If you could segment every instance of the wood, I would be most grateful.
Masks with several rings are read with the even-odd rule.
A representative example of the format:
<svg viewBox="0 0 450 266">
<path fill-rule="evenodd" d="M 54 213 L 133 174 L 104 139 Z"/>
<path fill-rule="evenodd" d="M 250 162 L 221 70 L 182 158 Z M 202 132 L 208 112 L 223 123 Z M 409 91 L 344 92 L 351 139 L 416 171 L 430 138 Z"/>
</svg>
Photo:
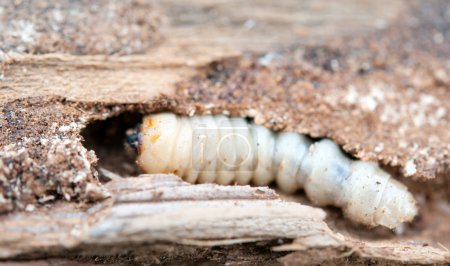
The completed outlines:
<svg viewBox="0 0 450 266">
<path fill-rule="evenodd" d="M 290 265 L 305 259 L 305 255 L 312 250 L 320 251 L 321 257 L 313 259 L 317 263 L 333 254 L 336 259 L 353 255 L 362 258 L 376 258 L 392 262 L 398 261 L 412 263 L 438 263 L 450 258 L 450 253 L 444 250 L 418 245 L 397 243 L 388 241 L 376 242 L 357 241 L 331 231 L 323 220 L 326 214 L 320 209 L 281 200 L 272 189 L 243 186 L 224 186 L 209 184 L 191 185 L 172 175 L 141 175 L 140 177 L 115 180 L 110 182 L 107 187 L 112 196 L 109 200 L 97 204 L 86 210 L 82 210 L 74 204 L 60 204 L 48 211 L 44 207 L 35 213 L 16 213 L 1 217 L 0 259 L 39 257 L 46 254 L 56 258 L 75 252 L 96 255 L 108 254 L 108 247 L 116 246 L 126 250 L 145 244 L 151 251 L 154 244 L 173 243 L 176 251 L 179 244 L 201 248 L 282 239 L 296 239 L 292 244 L 273 245 L 273 252 L 298 251 L 281 258 L 281 262 Z M 158 256 L 174 257 L 174 251 L 166 247 L 158 251 Z"/>
<path fill-rule="evenodd" d="M 326 214 L 320 209 L 282 201 L 272 189 L 237 186 L 228 187 L 207 184 L 193 186 L 182 181 L 177 177 L 169 175 L 159 175 L 149 176 L 145 175 L 138 178 L 128 178 L 110 182 L 108 187 L 113 196 L 109 200 L 98 204 L 83 212 L 72 204 L 64 204 L 49 211 L 41 210 L 36 213 L 19 213 L 1 217 L 1 230 L 0 257 L 4 258 L 44 252 L 50 250 L 57 250 L 78 248 L 84 245 L 103 245 L 135 243 L 171 242 L 202 246 L 225 245 L 279 238 L 292 238 L 309 235 L 321 235 L 334 238 L 338 236 L 331 232 L 323 220 Z"/>
<path fill-rule="evenodd" d="M 108 264 L 192 263 L 207 262 L 226 264 L 273 264 L 296 265 L 301 264 L 358 265 L 362 263 L 397 264 L 401 263 L 428 264 L 450 262 L 449 241 L 439 244 L 448 232 L 448 198 L 444 189 L 449 184 L 447 176 L 414 191 L 420 199 L 427 198 L 426 189 L 445 187 L 430 200 L 436 203 L 421 206 L 428 227 L 421 232 L 420 219 L 416 235 L 372 234 L 369 229 L 347 224 L 342 216 L 325 216 L 325 210 L 296 203 L 296 199 L 282 200 L 273 189 L 242 186 L 190 185 L 171 175 L 140 176 L 121 179 L 113 172 L 113 180 L 104 186 L 112 197 L 103 201 L 89 202 L 83 197 L 66 201 L 54 191 L 57 201 L 34 205 L 29 211 L 19 210 L 0 216 L 0 264 L 9 265 L 83 264 L 90 265 L 97 262 Z M 49 154 L 34 151 L 42 137 L 60 142 L 70 140 L 81 149 L 80 130 L 91 121 L 105 119 L 128 110 L 140 110 L 136 106 L 149 107 L 143 110 L 154 110 L 153 104 L 163 95 L 175 97 L 181 84 L 191 82 L 194 77 L 203 77 L 217 62 L 225 64 L 234 60 L 244 61 L 241 67 L 245 71 L 248 56 L 263 59 L 294 47 L 308 47 L 317 52 L 317 62 L 302 61 L 301 75 L 312 76 L 313 82 L 299 83 L 300 88 L 315 89 L 312 85 L 317 79 L 328 85 L 335 86 L 329 70 L 321 70 L 321 52 L 334 52 L 333 44 L 347 36 L 369 36 L 402 20 L 418 3 L 406 1 L 365 1 L 347 0 L 336 3 L 324 0 L 245 1 L 171 0 L 157 2 L 165 22 L 158 33 L 162 36 L 161 42 L 140 54 L 109 55 L 88 53 L 81 55 L 62 53 L 38 54 L 9 52 L 0 44 L 0 141 L 0 160 L 7 146 L 21 148 L 37 170 L 45 172 L 53 163 L 41 163 L 36 157 L 45 158 Z M 376 83 L 387 73 L 387 84 L 393 80 L 403 83 L 413 71 L 413 83 L 437 84 L 440 89 L 449 84 L 448 75 L 440 70 L 436 54 L 425 56 L 420 52 L 415 59 L 423 57 L 440 71 L 431 73 L 434 68 L 394 68 L 397 72 L 387 69 L 380 58 L 394 56 L 383 46 L 375 55 L 368 53 L 378 71 L 368 81 Z M 268 84 L 277 84 L 279 71 L 270 72 L 270 66 L 265 70 Z M 335 137 L 344 147 L 365 147 L 366 143 L 354 143 L 342 137 Z M 373 126 L 372 115 L 367 115 L 368 122 L 360 127 Z M 396 165 L 393 161 L 378 157 L 387 165 Z M 364 89 L 366 84 L 362 73 L 359 86 Z M 308 129 L 313 132 L 320 127 L 319 123 Z M 58 130 L 73 125 L 67 133 Z M 447 93 L 436 90 L 436 98 Z M 324 99 L 331 105 L 337 98 Z M 16 157 L 3 156 L 12 162 Z M 0 161 L 3 169 L 7 169 L 7 164 Z M 327 130 L 319 136 L 331 134 Z M 86 167 L 94 169 L 94 162 Z M 0 170 L 0 181 L 5 178 Z M 428 137 L 428 132 L 418 132 Z M 264 74 L 261 83 L 266 81 Z"/>
<path fill-rule="evenodd" d="M 164 30 L 165 42 L 142 55 L 115 56 L 97 55 L 76 56 L 65 54 L 28 55 L 10 53 L 5 56 L 4 62 L 10 65 L 3 72 L 0 88 L 0 103 L 19 98 L 54 95 L 61 96 L 71 100 L 112 103 L 131 103 L 152 101 L 160 92 L 169 95 L 174 94 L 174 83 L 186 80 L 196 73 L 196 69 L 211 62 L 239 56 L 244 51 L 263 52 L 273 49 L 279 49 L 295 43 L 319 43 L 336 37 L 363 31 L 374 31 L 380 22 L 387 24 L 403 9 L 403 3 L 384 0 L 374 3 L 366 2 L 371 6 L 361 5 L 352 0 L 348 0 L 338 5 L 330 4 L 326 1 L 310 1 L 300 2 L 292 0 L 282 2 L 274 6 L 272 1 L 220 1 L 214 2 L 198 0 L 196 1 L 162 1 L 159 6 L 167 16 L 168 24 Z M 245 24 L 256 24 L 248 29 Z"/>
</svg>

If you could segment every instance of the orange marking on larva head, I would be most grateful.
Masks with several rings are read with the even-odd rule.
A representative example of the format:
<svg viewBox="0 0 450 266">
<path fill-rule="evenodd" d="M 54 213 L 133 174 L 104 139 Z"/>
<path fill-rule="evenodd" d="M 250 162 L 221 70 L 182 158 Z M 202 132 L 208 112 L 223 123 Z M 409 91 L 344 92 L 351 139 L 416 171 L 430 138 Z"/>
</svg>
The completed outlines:
<svg viewBox="0 0 450 266">
<path fill-rule="evenodd" d="M 155 134 L 150 137 L 150 141 L 153 143 L 155 143 L 159 138 L 161 136 L 160 133 L 157 133 Z"/>
<path fill-rule="evenodd" d="M 155 120 L 151 118 L 149 118 L 147 122 L 147 126 L 150 128 L 156 126 L 156 120 Z"/>
<path fill-rule="evenodd" d="M 142 128 L 144 131 L 156 126 L 156 120 L 150 117 L 148 117 L 143 121 Z"/>
</svg>

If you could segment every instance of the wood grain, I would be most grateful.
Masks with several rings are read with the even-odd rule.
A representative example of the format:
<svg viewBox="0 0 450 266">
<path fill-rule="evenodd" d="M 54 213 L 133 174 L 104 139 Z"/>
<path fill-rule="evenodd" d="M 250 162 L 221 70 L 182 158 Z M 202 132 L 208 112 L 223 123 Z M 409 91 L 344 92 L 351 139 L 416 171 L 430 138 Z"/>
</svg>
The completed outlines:
<svg viewBox="0 0 450 266">
<path fill-rule="evenodd" d="M 331 258 L 329 254 L 334 254 L 334 259 L 353 255 L 362 258 L 375 258 L 393 262 L 424 263 L 438 263 L 449 259 L 450 252 L 441 249 L 415 244 L 397 243 L 393 241 L 367 242 L 356 240 L 331 231 L 324 221 L 325 213 L 320 209 L 281 200 L 272 189 L 244 186 L 224 186 L 209 184 L 191 185 L 172 175 L 142 175 L 136 178 L 127 178 L 111 181 L 107 186 L 112 196 L 109 200 L 94 205 L 85 211 L 73 204 L 60 204 L 48 210 L 44 207 L 32 213 L 15 213 L 1 217 L 0 259 L 13 258 L 38 258 L 43 256 L 60 257 L 64 254 L 108 254 L 108 246 L 118 246 L 125 250 L 141 245 L 151 250 L 153 245 L 164 243 L 172 243 L 176 251 L 178 245 L 188 245 L 200 248 L 284 239 L 295 239 L 291 244 L 273 245 L 273 252 L 297 251 L 281 259 L 286 265 L 297 264 L 310 251 L 320 251 L 321 257 L 315 259 L 316 263 Z M 159 256 L 170 256 L 174 251 L 166 248 L 159 251 Z"/>
</svg>

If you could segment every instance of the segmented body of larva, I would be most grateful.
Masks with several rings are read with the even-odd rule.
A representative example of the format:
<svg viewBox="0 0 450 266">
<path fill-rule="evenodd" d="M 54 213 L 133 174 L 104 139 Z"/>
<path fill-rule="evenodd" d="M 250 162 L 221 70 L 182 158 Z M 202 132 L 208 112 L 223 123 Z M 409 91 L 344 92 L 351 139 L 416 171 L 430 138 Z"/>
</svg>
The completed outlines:
<svg viewBox="0 0 450 266">
<path fill-rule="evenodd" d="M 241 118 L 230 118 L 223 115 L 183 117 L 168 113 L 146 116 L 140 130 L 138 165 L 147 173 L 174 173 L 192 183 L 214 182 L 225 185 L 233 183 L 244 184 L 267 185 L 275 180 L 278 186 L 288 193 L 303 188 L 311 201 L 320 206 L 331 205 L 342 208 L 346 216 L 354 221 L 371 226 L 381 225 L 391 228 L 397 227 L 400 223 L 412 220 L 417 212 L 414 199 L 405 186 L 391 177 L 375 163 L 349 159 L 335 143 L 327 138 L 314 143 L 306 136 L 295 133 L 275 133 L 264 127 L 250 123 Z"/>
</svg>

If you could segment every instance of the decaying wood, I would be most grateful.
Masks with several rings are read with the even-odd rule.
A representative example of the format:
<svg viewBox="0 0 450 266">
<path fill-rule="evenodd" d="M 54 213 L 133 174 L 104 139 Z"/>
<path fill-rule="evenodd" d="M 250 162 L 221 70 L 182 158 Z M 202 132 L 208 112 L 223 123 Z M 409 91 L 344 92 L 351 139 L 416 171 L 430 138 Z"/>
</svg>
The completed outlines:
<svg viewBox="0 0 450 266">
<path fill-rule="evenodd" d="M 168 16 L 169 21 L 164 42 L 143 54 L 120 56 L 93 55 L 77 56 L 65 54 L 26 55 L 12 53 L 2 56 L 5 65 L 2 75 L 0 103 L 7 103 L 17 99 L 52 95 L 79 102 L 114 104 L 148 104 L 162 94 L 179 103 L 178 111 L 184 113 L 213 111 L 253 117 L 260 123 L 279 129 L 291 130 L 317 137 L 330 137 L 350 153 L 364 160 L 378 160 L 399 170 L 402 175 L 422 180 L 445 176 L 450 172 L 448 150 L 448 99 L 449 74 L 445 59 L 448 53 L 446 38 L 440 41 L 441 35 L 429 36 L 430 27 L 445 22 L 446 17 L 436 17 L 437 22 L 427 22 L 428 17 L 421 18 L 418 29 L 408 24 L 408 20 L 417 19 L 417 13 L 423 7 L 402 2 L 371 4 L 367 1 L 361 6 L 350 1 L 346 7 L 351 16 L 335 6 L 318 2 L 285 2 L 280 6 L 272 6 L 268 2 L 260 3 L 253 22 L 244 20 L 246 8 L 253 10 L 251 4 L 240 7 L 240 12 L 232 12 L 236 7 L 236 2 L 209 6 L 203 0 L 188 4 L 176 1 L 161 4 Z M 333 30 L 335 26 L 346 31 L 365 32 L 365 38 L 343 39 L 345 32 Z M 297 28 L 307 28 L 306 32 L 299 34 Z M 245 61 L 248 52 L 252 54 L 251 60 Z M 230 66 L 226 64 L 232 59 L 238 59 Z M 245 22 L 254 26 L 246 30 Z M 435 31 L 446 31 L 440 25 Z M 439 2 L 433 9 L 439 11 Z M 370 9 L 367 15 L 361 9 Z M 424 6 L 423 14 L 430 7 Z M 268 14 L 265 9 L 274 10 Z"/>
<path fill-rule="evenodd" d="M 175 84 L 192 76 L 196 73 L 195 69 L 215 60 L 235 57 L 239 55 L 238 51 L 231 49 L 203 48 L 199 49 L 194 47 L 180 54 L 180 48 L 168 46 L 155 49 L 145 55 L 116 57 L 94 56 L 74 56 L 65 54 L 33 55 L 10 54 L 10 64 L 5 72 L 1 88 L 5 93 L 0 94 L 0 102 L 6 102 L 16 99 L 51 95 L 64 97 L 69 100 L 105 103 L 145 103 L 155 99 L 159 94 L 174 95 Z M 30 86 L 36 89 L 30 91 Z"/>
<path fill-rule="evenodd" d="M 296 43 L 323 42 L 335 37 L 362 31 L 372 31 L 394 19 L 405 6 L 400 1 L 395 3 L 385 0 L 374 3 L 366 2 L 370 7 L 370 13 L 366 5 L 360 5 L 351 0 L 346 1 L 346 9 L 323 1 L 308 1 L 301 3 L 289 0 L 274 6 L 272 1 L 231 1 L 224 3 L 199 0 L 197 1 L 164 1 L 159 4 L 160 8 L 167 13 L 169 26 L 164 29 L 164 43 L 139 55 L 114 56 L 98 55 L 75 56 L 67 54 L 57 54 L 35 55 L 11 53 L 0 57 L 0 61 L 12 63 L 3 73 L 1 90 L 6 93 L 0 95 L 0 102 L 27 97 L 58 95 L 72 100 L 114 103 L 120 102 L 131 103 L 151 101 L 158 93 L 173 94 L 174 84 L 195 74 L 196 67 L 204 66 L 211 62 L 240 56 L 245 51 L 262 52 L 285 47 Z M 205 16 L 205 9 L 210 9 Z M 257 23 L 257 26 L 246 25 Z"/>
<path fill-rule="evenodd" d="M 160 33 L 161 23 L 161 13 L 155 7 L 154 3 L 150 1 L 122 0 L 99 0 L 94 3 L 82 0 L 76 1 L 65 0 L 36 2 L 31 0 L 24 0 L 2 4 L 0 15 L 0 24 L 3 32 L 0 38 L 0 50 L 33 53 L 63 52 L 77 54 L 126 54 L 143 52 L 156 43 L 161 37 Z"/>
<path fill-rule="evenodd" d="M 219 263 L 356 264 L 364 262 L 429 264 L 449 262 L 449 180 L 449 116 L 448 27 L 447 3 L 443 1 L 341 1 L 335 4 L 328 1 L 216 1 L 197 0 L 193 1 L 159 1 L 155 9 L 126 10 L 130 13 L 151 10 L 152 14 L 165 20 L 160 29 L 152 29 L 156 21 L 138 26 L 155 31 L 155 36 L 139 37 L 137 47 L 118 42 L 111 46 L 64 46 L 65 40 L 52 33 L 52 38 L 23 43 L 15 27 L 29 25 L 23 11 L 18 12 L 11 34 L 2 37 L 15 37 L 13 42 L 0 44 L 0 212 L 16 210 L 0 217 L 0 260 L 35 260 L 30 263 L 90 263 L 98 261 L 110 264 L 214 261 Z M 102 120 L 130 111 L 140 113 L 167 110 L 183 114 L 202 113 L 221 113 L 253 117 L 257 122 L 279 130 L 284 129 L 319 137 L 330 137 L 351 154 L 366 160 L 376 160 L 405 176 L 428 181 L 425 185 L 406 179 L 419 202 L 421 215 L 406 232 L 398 235 L 349 225 L 340 214 L 326 218 L 324 210 L 281 200 L 272 189 L 241 186 L 189 185 L 172 176 L 143 176 L 121 180 L 116 173 L 108 174 L 113 180 L 102 187 L 95 179 L 97 166 L 111 170 L 115 164 L 104 165 L 105 157 L 97 164 L 94 152 L 83 147 L 80 132 L 95 120 Z M 105 36 L 115 36 L 117 28 L 102 26 L 101 30 Z M 78 183 L 70 181 L 81 173 L 90 178 Z M 91 30 L 86 28 L 82 35 L 90 45 Z M 71 1 L 62 1 L 61 11 L 65 13 L 65 5 Z M 46 40 L 58 45 L 46 48 Z M 33 54 L 39 50 L 51 54 Z M 23 49 L 9 49 L 16 44 Z"/>
<path fill-rule="evenodd" d="M 345 241 L 338 243 L 327 243 L 321 239 L 316 239 L 314 235 L 313 237 L 304 239 L 300 238 L 295 239 L 292 244 L 277 247 L 273 248 L 278 251 L 289 251 L 302 250 L 290 254 L 280 259 L 286 265 L 296 265 L 300 264 L 306 260 L 309 263 L 320 263 L 324 261 L 323 257 L 328 259 L 325 260 L 341 259 L 348 256 L 354 255 L 361 258 L 376 260 L 382 262 L 392 262 L 416 264 L 428 264 L 441 263 L 450 259 L 449 255 L 449 251 L 441 247 L 439 248 L 432 247 L 418 243 L 405 243 L 394 241 L 361 241 L 351 238 L 345 238 Z M 322 244 L 322 254 L 316 250 L 314 250 L 314 246 Z M 340 252 L 338 248 L 342 248 Z M 307 249 L 313 249 L 312 251 Z"/>
<path fill-rule="evenodd" d="M 392 262 L 398 261 L 412 263 L 438 263 L 450 259 L 448 251 L 418 244 L 406 244 L 387 241 L 379 242 L 370 242 L 358 241 L 331 231 L 324 221 L 325 213 L 320 209 L 281 200 L 272 189 L 243 186 L 222 186 L 210 184 L 190 185 L 171 175 L 143 175 L 139 177 L 115 180 L 106 185 L 113 198 L 95 205 L 84 211 L 74 204 L 62 204 L 49 210 L 44 207 L 34 213 L 16 213 L 1 217 L 0 258 L 4 259 L 49 256 L 57 258 L 76 252 L 86 256 L 108 254 L 108 247 L 116 245 L 121 247 L 125 250 L 144 245 L 151 249 L 151 244 L 168 243 L 187 245 L 199 248 L 275 240 L 280 239 L 284 241 L 295 239 L 291 244 L 272 244 L 274 252 L 293 251 L 302 250 L 281 258 L 281 262 L 288 265 L 305 259 L 305 255 L 312 250 L 319 251 L 320 257 L 314 257 L 315 262 L 331 259 L 330 254 L 335 254 L 335 259 L 350 256 L 379 259 Z M 163 249 L 159 250 L 159 256 L 170 256 L 175 250 Z"/>
<path fill-rule="evenodd" d="M 246 186 L 191 185 L 181 181 L 178 177 L 167 175 L 157 175 L 111 181 L 108 185 L 113 198 L 95 205 L 86 211 L 79 210 L 73 205 L 61 206 L 48 211 L 42 210 L 36 213 L 24 213 L 12 214 L 2 217 L 1 257 L 6 258 L 64 248 L 73 248 L 87 244 L 96 245 L 135 243 L 171 242 L 194 245 L 207 246 L 282 238 L 291 238 L 310 235 L 322 235 L 333 238 L 340 237 L 333 233 L 323 221 L 325 213 L 319 209 L 280 200 L 274 191 L 267 188 L 257 188 Z"/>
</svg>

